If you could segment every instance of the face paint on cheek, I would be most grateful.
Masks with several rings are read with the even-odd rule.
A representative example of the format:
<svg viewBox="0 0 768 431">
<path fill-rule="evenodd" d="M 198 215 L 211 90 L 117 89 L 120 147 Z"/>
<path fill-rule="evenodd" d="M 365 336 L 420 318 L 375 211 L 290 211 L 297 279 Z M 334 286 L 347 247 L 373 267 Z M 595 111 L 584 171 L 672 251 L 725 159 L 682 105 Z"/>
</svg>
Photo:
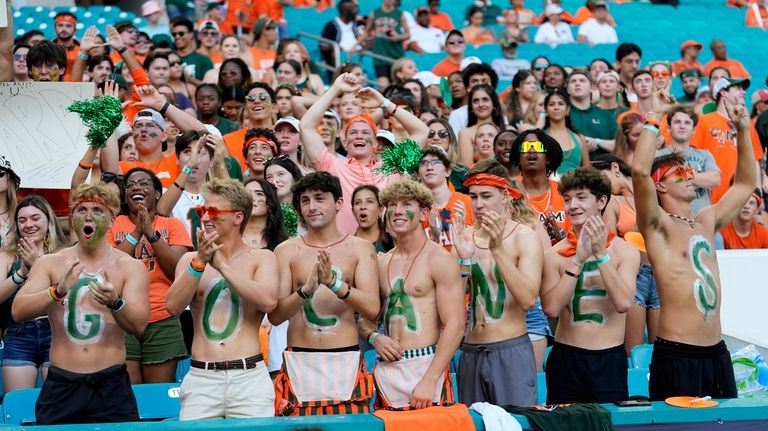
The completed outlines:
<svg viewBox="0 0 768 431">
<path fill-rule="evenodd" d="M 411 221 L 413 220 L 415 216 L 415 212 L 411 210 L 406 210 L 406 214 L 409 220 Z"/>
<path fill-rule="evenodd" d="M 393 218 L 394 214 L 394 210 L 387 210 L 386 217 L 387 215 L 387 220 L 391 220 Z"/>
<path fill-rule="evenodd" d="M 156 138 L 158 135 L 158 134 L 154 132 L 151 132 L 147 134 L 152 138 Z"/>
<path fill-rule="evenodd" d="M 367 138 L 366 141 L 367 144 L 373 146 L 373 138 Z"/>
<path fill-rule="evenodd" d="M 60 69 L 58 68 L 52 68 L 50 71 L 51 81 L 55 82 L 59 81 L 60 73 Z"/>
<path fill-rule="evenodd" d="M 33 69 L 30 69 L 30 73 L 34 81 L 38 81 L 40 78 L 40 73 L 39 69 L 35 68 L 31 68 Z"/>
</svg>

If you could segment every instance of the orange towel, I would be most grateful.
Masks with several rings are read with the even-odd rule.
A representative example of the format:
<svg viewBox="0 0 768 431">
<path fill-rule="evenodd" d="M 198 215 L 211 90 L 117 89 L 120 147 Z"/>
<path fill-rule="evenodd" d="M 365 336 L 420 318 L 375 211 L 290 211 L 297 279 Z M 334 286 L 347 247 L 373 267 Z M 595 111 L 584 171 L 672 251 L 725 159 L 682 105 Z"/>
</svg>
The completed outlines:
<svg viewBox="0 0 768 431">
<path fill-rule="evenodd" d="M 394 411 L 378 410 L 373 414 L 385 422 L 385 431 L 410 431 L 414 430 L 425 431 L 475 431 L 475 427 L 466 405 L 462 404 L 456 404 L 449 407 L 432 407 L 424 409 L 407 411 Z"/>
</svg>

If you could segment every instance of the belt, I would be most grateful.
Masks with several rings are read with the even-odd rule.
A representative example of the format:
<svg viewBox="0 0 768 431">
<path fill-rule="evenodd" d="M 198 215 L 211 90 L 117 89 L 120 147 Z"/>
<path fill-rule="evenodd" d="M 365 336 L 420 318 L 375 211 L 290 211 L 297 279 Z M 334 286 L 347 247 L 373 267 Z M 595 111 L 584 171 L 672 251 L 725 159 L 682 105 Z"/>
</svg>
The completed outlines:
<svg viewBox="0 0 768 431">
<path fill-rule="evenodd" d="M 253 356 L 230 361 L 208 362 L 192 360 L 190 362 L 191 367 L 200 369 L 217 371 L 245 369 L 252 369 L 256 367 L 258 363 L 263 361 L 263 354 L 260 354 Z"/>
</svg>

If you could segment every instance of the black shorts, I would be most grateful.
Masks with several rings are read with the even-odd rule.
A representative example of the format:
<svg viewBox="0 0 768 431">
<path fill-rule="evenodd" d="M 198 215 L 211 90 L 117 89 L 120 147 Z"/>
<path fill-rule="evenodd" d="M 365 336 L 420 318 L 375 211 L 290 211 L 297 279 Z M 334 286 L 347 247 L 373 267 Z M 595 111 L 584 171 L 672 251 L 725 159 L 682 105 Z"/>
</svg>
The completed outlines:
<svg viewBox="0 0 768 431">
<path fill-rule="evenodd" d="M 697 397 L 710 396 L 714 398 L 737 398 L 737 391 L 730 354 L 723 340 L 712 346 L 698 346 L 675 342 L 657 338 L 655 342 L 650 367 L 649 395 L 651 399 L 660 401 L 672 396 L 693 396 Z"/>
<path fill-rule="evenodd" d="M 94 373 L 86 374 L 75 373 L 52 366 L 49 369 L 47 378 L 42 388 L 35 407 L 36 423 L 42 425 L 77 423 L 102 423 L 139 421 L 137 405 L 125 364 L 120 364 Z"/>
<path fill-rule="evenodd" d="M 608 403 L 628 399 L 628 391 L 627 376 L 628 362 L 624 345 L 600 350 L 589 350 L 555 342 L 546 362 L 547 404 L 580 403 Z"/>
</svg>

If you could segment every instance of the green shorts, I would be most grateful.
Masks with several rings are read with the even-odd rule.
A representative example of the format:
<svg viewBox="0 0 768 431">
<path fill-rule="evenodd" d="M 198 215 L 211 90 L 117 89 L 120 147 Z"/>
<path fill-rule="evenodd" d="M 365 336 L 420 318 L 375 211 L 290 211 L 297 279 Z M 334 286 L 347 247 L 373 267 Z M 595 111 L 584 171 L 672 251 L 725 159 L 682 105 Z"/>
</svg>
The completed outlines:
<svg viewBox="0 0 768 431">
<path fill-rule="evenodd" d="M 178 317 L 171 317 L 166 319 L 148 324 L 143 334 L 139 337 L 126 333 L 125 337 L 126 355 L 126 360 L 138 361 L 144 364 L 159 364 L 174 359 L 182 359 L 189 356 L 184 343 L 180 322 Z"/>
</svg>

